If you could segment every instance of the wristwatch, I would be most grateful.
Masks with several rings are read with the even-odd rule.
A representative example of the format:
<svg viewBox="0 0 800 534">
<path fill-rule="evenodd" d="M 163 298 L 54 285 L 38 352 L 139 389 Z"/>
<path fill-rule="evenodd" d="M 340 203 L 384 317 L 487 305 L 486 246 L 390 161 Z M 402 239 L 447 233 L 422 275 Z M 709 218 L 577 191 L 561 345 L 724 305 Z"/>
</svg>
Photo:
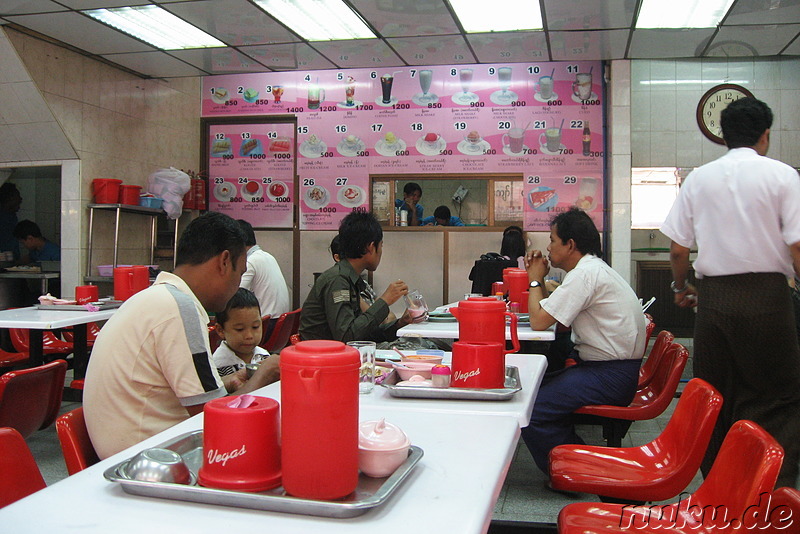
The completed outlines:
<svg viewBox="0 0 800 534">
<path fill-rule="evenodd" d="M 535 280 L 531 282 L 530 281 L 529 288 L 542 287 L 542 284 L 538 281 Z"/>
<path fill-rule="evenodd" d="M 685 292 L 688 288 L 688 284 L 684 281 L 685 286 L 681 288 L 677 288 L 676 285 L 675 281 L 672 281 L 670 285 L 670 289 L 675 293 L 677 294 Z"/>
</svg>

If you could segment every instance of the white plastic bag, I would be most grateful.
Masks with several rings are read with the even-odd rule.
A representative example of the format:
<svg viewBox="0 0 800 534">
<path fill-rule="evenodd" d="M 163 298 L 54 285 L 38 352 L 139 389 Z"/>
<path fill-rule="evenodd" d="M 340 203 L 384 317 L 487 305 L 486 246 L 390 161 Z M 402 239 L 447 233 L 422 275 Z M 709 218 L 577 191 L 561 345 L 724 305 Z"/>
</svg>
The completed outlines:
<svg viewBox="0 0 800 534">
<path fill-rule="evenodd" d="M 182 212 L 184 195 L 188 192 L 191 186 L 191 180 L 187 173 L 171 167 L 168 169 L 158 169 L 149 176 L 147 182 L 147 191 L 155 196 L 163 199 L 163 208 L 166 212 L 169 218 L 175 219 L 179 218 Z"/>
</svg>

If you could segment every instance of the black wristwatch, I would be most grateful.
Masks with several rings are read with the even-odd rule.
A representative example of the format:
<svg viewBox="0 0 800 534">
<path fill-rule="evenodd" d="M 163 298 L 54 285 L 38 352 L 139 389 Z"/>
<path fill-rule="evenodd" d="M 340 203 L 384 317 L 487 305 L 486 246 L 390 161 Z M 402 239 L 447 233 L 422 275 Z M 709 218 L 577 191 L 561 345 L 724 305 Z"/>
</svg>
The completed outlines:
<svg viewBox="0 0 800 534">
<path fill-rule="evenodd" d="M 542 285 L 539 281 L 533 280 L 535 281 L 530 282 L 529 287 L 530 288 L 542 287 Z"/>
</svg>

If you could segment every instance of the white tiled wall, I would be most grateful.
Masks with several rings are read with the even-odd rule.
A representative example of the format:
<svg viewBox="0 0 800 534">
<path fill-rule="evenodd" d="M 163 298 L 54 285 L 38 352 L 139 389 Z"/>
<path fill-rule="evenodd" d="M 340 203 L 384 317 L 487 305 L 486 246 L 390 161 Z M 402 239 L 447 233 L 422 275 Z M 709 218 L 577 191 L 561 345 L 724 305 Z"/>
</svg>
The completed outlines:
<svg viewBox="0 0 800 534">
<path fill-rule="evenodd" d="M 747 88 L 758 98 L 766 102 L 775 114 L 769 156 L 796 167 L 800 166 L 800 153 L 797 149 L 800 138 L 800 74 L 800 59 L 715 60 L 699 59 L 695 60 L 677 60 L 631 61 L 631 145 L 632 163 L 634 167 L 662 166 L 695 167 L 721 156 L 727 149 L 723 146 L 714 144 L 703 136 L 698 127 L 695 118 L 696 106 L 705 91 L 720 83 L 736 83 Z"/>
<path fill-rule="evenodd" d="M 69 272 L 62 272 L 62 283 L 65 288 L 79 284 L 85 268 L 88 215 L 85 205 L 91 201 L 91 183 L 94 178 L 117 178 L 130 185 L 145 185 L 147 176 L 158 168 L 171 166 L 198 170 L 200 147 L 199 128 L 200 78 L 178 78 L 167 80 L 143 79 L 80 54 L 6 28 L 5 33 L 14 49 L 8 51 L 19 55 L 32 81 L 29 88 L 45 100 L 32 108 L 14 111 L 2 107 L 2 114 L 25 112 L 28 116 L 46 111 L 57 120 L 51 125 L 66 134 L 65 143 L 72 146 L 80 161 L 66 172 L 62 169 L 62 271 L 67 264 Z M 145 263 L 149 258 L 149 217 L 132 217 L 121 224 L 119 261 L 125 263 Z M 94 263 L 111 263 L 111 241 L 113 234 L 108 227 L 109 220 L 101 220 L 107 231 L 96 231 Z M 22 124 L 14 127 L 33 143 L 42 138 Z M 17 69 L 3 77 L 24 75 Z M 36 157 L 25 157 L 30 161 L 37 161 Z"/>
</svg>

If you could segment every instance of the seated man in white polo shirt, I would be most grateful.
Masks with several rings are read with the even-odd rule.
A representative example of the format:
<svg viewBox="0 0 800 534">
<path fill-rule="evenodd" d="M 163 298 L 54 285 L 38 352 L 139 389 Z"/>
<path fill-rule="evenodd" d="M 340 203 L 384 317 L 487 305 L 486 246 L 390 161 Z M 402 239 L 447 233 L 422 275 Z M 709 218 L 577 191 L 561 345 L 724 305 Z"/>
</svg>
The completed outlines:
<svg viewBox="0 0 800 534">
<path fill-rule="evenodd" d="M 201 412 L 205 402 L 225 395 L 226 391 L 212 361 L 207 327 L 209 320 L 206 310 L 222 310 L 239 286 L 241 276 L 247 266 L 243 232 L 235 220 L 223 214 L 209 212 L 192 221 L 183 232 L 178 244 L 174 273 L 161 272 L 153 285 L 128 299 L 102 328 L 95 343 L 87 370 L 83 402 L 87 427 L 93 446 L 102 460 Z M 277 369 L 261 366 L 257 372 L 236 394 L 251 391 L 269 383 Z"/>
<path fill-rule="evenodd" d="M 627 282 L 600 258 L 601 250 L 600 236 L 591 218 L 583 211 L 574 208 L 556 216 L 551 224 L 549 259 L 553 266 L 567 271 L 563 283 L 548 296 L 543 279 L 549 271 L 548 261 L 539 250 L 531 251 L 525 259 L 530 282 L 529 309 L 532 330 L 544 330 L 557 322 L 572 328 L 573 354 L 577 365 L 546 375 L 536 398 L 529 426 L 522 429 L 523 438 L 539 468 L 547 474 L 549 451 L 557 445 L 584 443 L 574 430 L 571 413 L 585 405 L 606 404 L 624 406 L 630 403 L 636 391 L 640 364 L 645 348 L 645 319 L 637 297 Z"/>
</svg>

